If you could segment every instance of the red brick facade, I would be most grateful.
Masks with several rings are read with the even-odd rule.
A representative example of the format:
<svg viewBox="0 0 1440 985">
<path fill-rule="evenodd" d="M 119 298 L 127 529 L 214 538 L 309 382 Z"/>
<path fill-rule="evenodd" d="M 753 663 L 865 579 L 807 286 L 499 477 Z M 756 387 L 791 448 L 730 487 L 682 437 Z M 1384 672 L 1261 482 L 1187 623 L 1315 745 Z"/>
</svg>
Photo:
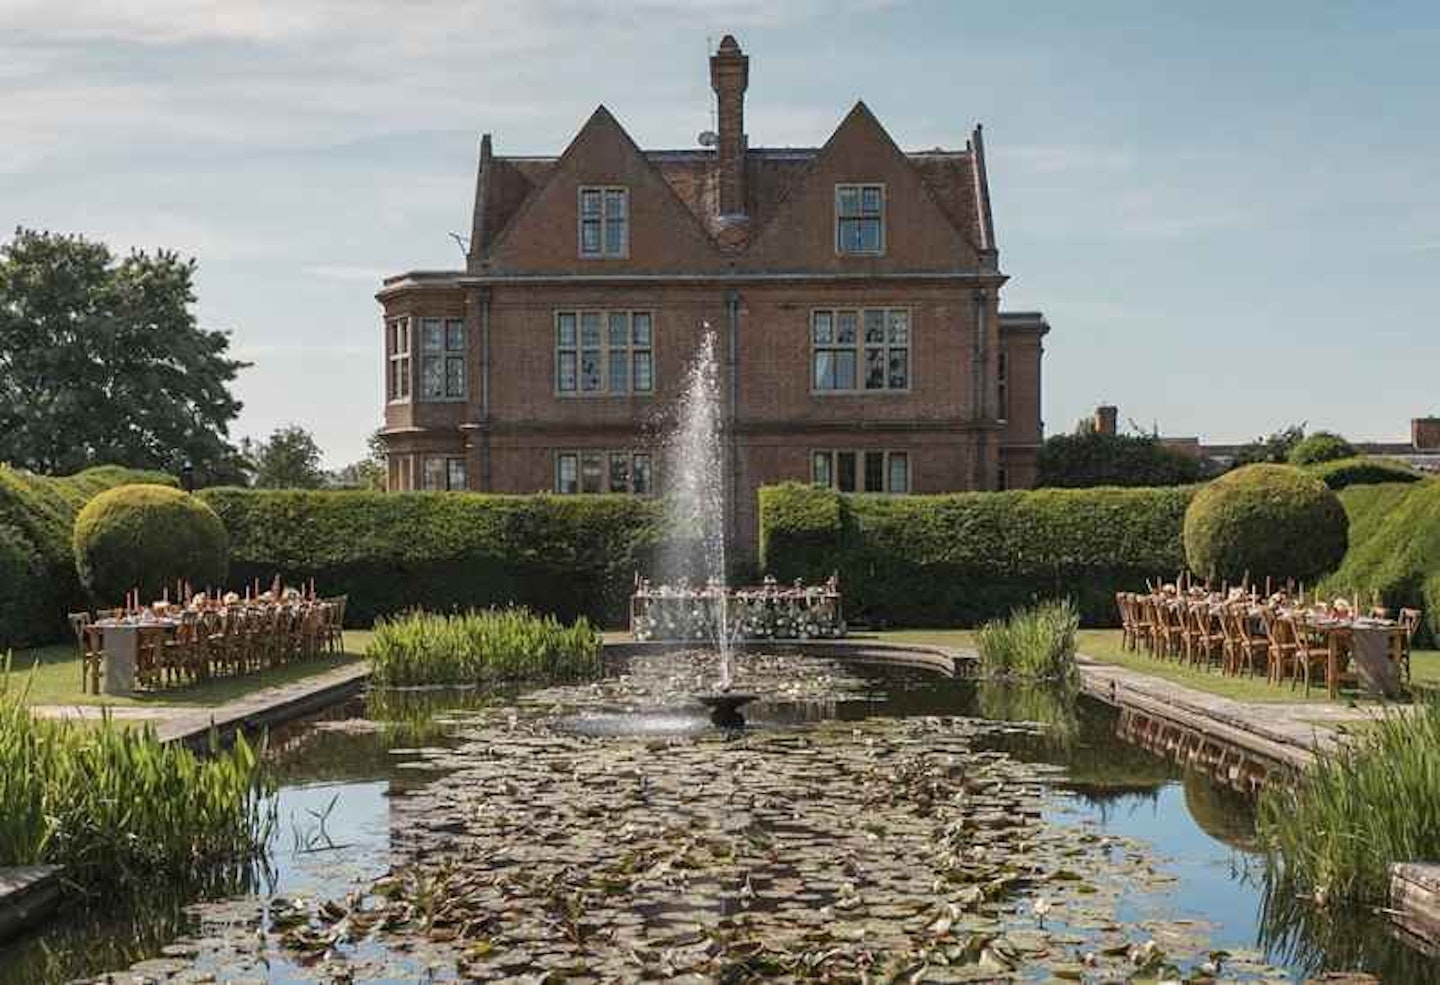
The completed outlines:
<svg viewBox="0 0 1440 985">
<path fill-rule="evenodd" d="M 716 332 L 724 368 L 737 548 L 753 554 L 756 537 L 755 492 L 761 485 L 852 469 L 856 486 L 922 493 L 1029 486 L 1042 433 L 1040 394 L 1041 341 L 1048 327 L 1039 313 L 999 313 L 1000 274 L 979 128 L 962 151 L 901 152 L 863 103 L 856 105 L 821 149 L 748 148 L 742 127 L 749 61 L 728 36 L 711 62 L 721 128 L 711 148 L 642 152 L 605 108 L 598 109 L 558 159 L 497 157 L 488 134 L 482 139 L 469 255 L 464 272 L 414 272 L 387 279 L 381 291 L 386 353 L 386 426 L 391 488 L 456 487 L 499 492 L 560 491 L 577 462 L 593 486 L 594 451 L 647 454 L 707 325 Z M 617 486 L 637 483 L 643 464 L 632 457 L 614 463 Z M 660 488 L 665 479 L 658 451 L 650 462 Z M 610 486 L 609 456 L 600 486 Z"/>
</svg>

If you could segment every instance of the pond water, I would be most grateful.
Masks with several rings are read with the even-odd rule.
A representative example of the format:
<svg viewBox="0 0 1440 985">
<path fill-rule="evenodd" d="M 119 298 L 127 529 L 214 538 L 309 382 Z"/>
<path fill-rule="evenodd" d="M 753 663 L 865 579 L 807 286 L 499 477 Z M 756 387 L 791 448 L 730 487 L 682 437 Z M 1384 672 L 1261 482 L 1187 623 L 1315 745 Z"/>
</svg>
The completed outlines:
<svg viewBox="0 0 1440 985">
<path fill-rule="evenodd" d="M 1389 982 L 1440 982 L 1434 962 L 1396 940 L 1382 919 L 1358 912 L 1331 924 L 1267 901 L 1248 801 L 1115 738 L 1114 712 L 1097 703 L 904 668 L 750 654 L 739 661 L 736 684 L 762 695 L 744 732 L 719 733 L 686 698 L 714 678 L 707 657 L 636 658 L 597 683 L 547 688 L 492 702 L 469 692 L 387 692 L 272 737 L 280 783 L 275 833 L 264 866 L 217 876 L 204 902 L 148 892 L 141 901 L 72 907 L 42 932 L 0 949 L 0 985 L 56 985 L 118 971 L 115 981 L 418 981 L 849 980 L 903 973 L 913 981 L 1116 980 L 1148 970 L 1224 980 L 1297 980 L 1327 970 L 1366 970 Z"/>
</svg>

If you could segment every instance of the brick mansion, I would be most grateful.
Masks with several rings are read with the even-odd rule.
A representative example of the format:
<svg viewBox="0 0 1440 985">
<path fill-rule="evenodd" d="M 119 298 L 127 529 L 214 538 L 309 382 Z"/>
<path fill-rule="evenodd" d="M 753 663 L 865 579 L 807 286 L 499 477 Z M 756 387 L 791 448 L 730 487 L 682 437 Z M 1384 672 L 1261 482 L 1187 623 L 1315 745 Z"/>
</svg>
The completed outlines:
<svg viewBox="0 0 1440 985">
<path fill-rule="evenodd" d="M 902 151 L 865 105 L 857 102 L 822 147 L 751 147 L 743 124 L 750 60 L 729 35 L 709 60 L 719 125 L 695 149 L 641 150 L 604 106 L 597 109 L 558 157 L 501 156 L 486 133 L 481 142 L 465 270 L 408 272 L 384 280 L 385 421 L 389 489 L 648 495 L 664 489 L 663 461 L 652 440 L 708 325 L 717 334 L 735 539 L 743 554 L 755 551 L 757 488 L 791 480 L 868 493 L 923 493 L 1030 486 L 1042 437 L 1040 382 L 1045 319 L 1039 314 L 1000 311 L 1003 284 L 981 133 L 977 126 L 961 150 Z"/>
</svg>

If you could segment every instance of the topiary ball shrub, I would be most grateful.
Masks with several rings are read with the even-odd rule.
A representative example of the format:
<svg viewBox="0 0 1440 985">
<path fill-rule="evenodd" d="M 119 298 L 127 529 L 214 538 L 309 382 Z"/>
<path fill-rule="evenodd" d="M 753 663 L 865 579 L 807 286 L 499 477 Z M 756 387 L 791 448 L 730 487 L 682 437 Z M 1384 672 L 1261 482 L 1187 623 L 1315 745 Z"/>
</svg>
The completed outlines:
<svg viewBox="0 0 1440 985">
<path fill-rule="evenodd" d="M 78 514 L 73 531 L 73 550 L 80 582 L 99 604 L 119 603 L 128 591 L 139 587 L 143 601 L 159 598 L 165 587 L 173 587 L 177 580 L 189 581 L 197 590 L 222 585 L 228 569 L 229 536 L 219 516 L 205 502 L 175 488 L 149 484 L 121 486 L 93 497 Z"/>
<path fill-rule="evenodd" d="M 1356 452 L 1352 445 L 1341 436 L 1330 432 L 1318 431 L 1301 440 L 1289 452 L 1287 460 L 1290 464 L 1300 466 L 1313 465 L 1325 462 L 1354 457 Z"/>
<path fill-rule="evenodd" d="M 1265 578 L 1311 580 L 1339 566 L 1348 546 L 1348 518 L 1338 497 L 1321 479 L 1293 466 L 1258 464 L 1237 469 L 1213 481 L 1197 493 L 1184 513 L 1183 539 L 1187 564 L 1194 573 L 1211 581 L 1238 581 L 1248 573 L 1252 581 Z"/>
</svg>

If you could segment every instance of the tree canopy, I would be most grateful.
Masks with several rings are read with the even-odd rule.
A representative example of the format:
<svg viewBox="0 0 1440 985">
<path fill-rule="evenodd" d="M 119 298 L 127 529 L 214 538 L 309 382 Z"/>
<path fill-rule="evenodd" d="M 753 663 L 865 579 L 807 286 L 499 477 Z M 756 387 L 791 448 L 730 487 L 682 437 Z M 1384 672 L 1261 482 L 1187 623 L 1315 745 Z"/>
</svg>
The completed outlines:
<svg viewBox="0 0 1440 985">
<path fill-rule="evenodd" d="M 325 484 L 327 476 L 322 466 L 322 452 L 312 434 L 301 426 L 294 424 L 275 429 L 268 440 L 257 442 L 247 440 L 243 443 L 245 456 L 249 459 L 253 473 L 253 485 L 258 488 L 271 488 L 316 489 Z"/>
<path fill-rule="evenodd" d="M 1202 476 L 1202 467 L 1198 460 L 1166 446 L 1153 436 L 1112 435 L 1090 431 L 1071 435 L 1056 435 L 1046 440 L 1039 453 L 1037 486 L 1046 487 L 1155 486 L 1179 485 L 1198 481 Z"/>
<path fill-rule="evenodd" d="M 1305 437 L 1305 424 L 1301 423 L 1273 433 L 1266 437 L 1260 437 L 1240 448 L 1234 462 L 1235 466 L 1263 463 L 1283 464 L 1287 462 L 1289 454 Z"/>
<path fill-rule="evenodd" d="M 242 407 L 229 390 L 239 370 L 249 365 L 228 357 L 229 333 L 200 328 L 193 312 L 195 262 L 168 251 L 135 251 L 118 260 L 108 246 L 81 237 L 19 228 L 10 243 L 0 244 L 0 460 L 40 473 L 69 474 L 100 463 L 178 472 L 188 461 L 201 483 L 234 481 L 239 476 L 237 452 L 228 439 L 228 429 Z"/>
</svg>

